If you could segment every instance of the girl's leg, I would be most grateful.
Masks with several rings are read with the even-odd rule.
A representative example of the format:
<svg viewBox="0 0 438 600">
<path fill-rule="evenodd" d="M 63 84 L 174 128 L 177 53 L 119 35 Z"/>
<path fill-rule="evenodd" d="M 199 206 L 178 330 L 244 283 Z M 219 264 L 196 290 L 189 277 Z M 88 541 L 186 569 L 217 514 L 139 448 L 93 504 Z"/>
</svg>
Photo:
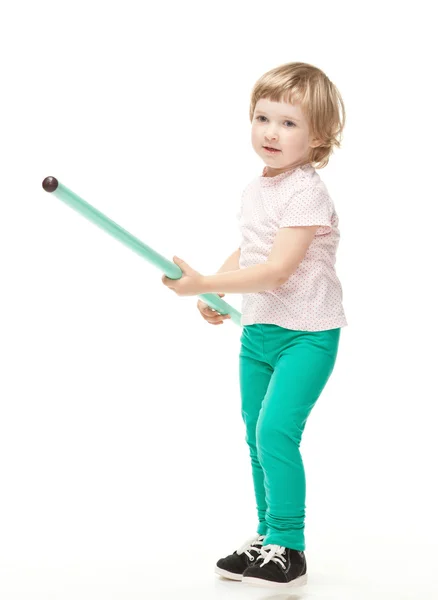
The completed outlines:
<svg viewBox="0 0 438 600">
<path fill-rule="evenodd" d="M 308 417 L 330 376 L 336 360 L 341 328 L 317 332 L 296 331 L 265 324 L 263 343 L 266 357 L 275 368 L 261 408 L 256 430 L 258 456 L 265 476 L 264 482 L 268 509 L 265 518 L 268 529 L 264 544 L 275 544 L 298 550 L 305 551 L 305 541 L 304 530 L 306 485 L 304 468 L 299 448 L 303 431 Z"/>
<path fill-rule="evenodd" d="M 267 531 L 265 516 L 267 507 L 265 495 L 264 476 L 257 453 L 256 430 L 260 409 L 274 369 L 262 359 L 262 336 L 259 324 L 245 326 L 241 338 L 241 347 L 239 359 L 241 402 L 241 414 L 246 427 L 246 439 L 249 449 L 254 487 L 259 524 L 257 530 L 258 535 L 266 535 Z"/>
</svg>

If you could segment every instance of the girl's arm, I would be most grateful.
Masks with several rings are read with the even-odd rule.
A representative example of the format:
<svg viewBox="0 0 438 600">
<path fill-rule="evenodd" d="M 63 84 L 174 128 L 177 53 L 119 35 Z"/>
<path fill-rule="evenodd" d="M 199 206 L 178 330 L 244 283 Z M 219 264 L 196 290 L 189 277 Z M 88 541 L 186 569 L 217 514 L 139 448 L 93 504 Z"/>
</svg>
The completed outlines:
<svg viewBox="0 0 438 600">
<path fill-rule="evenodd" d="M 275 289 L 279 287 L 285 282 L 287 278 L 280 274 L 278 267 L 270 261 L 265 261 L 267 262 L 236 270 L 225 271 L 211 276 L 202 276 L 201 288 L 199 293 L 253 293 Z"/>
</svg>

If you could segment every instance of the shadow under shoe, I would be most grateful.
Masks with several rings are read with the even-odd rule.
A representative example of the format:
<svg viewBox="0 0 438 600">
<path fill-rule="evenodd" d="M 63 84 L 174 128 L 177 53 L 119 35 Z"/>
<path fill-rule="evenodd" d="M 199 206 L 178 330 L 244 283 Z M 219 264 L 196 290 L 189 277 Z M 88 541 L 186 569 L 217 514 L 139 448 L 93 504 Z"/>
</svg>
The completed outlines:
<svg viewBox="0 0 438 600">
<path fill-rule="evenodd" d="M 240 581 L 242 580 L 243 573 L 247 568 L 253 564 L 260 555 L 263 542 L 266 536 L 264 535 L 258 535 L 258 536 L 247 541 L 238 549 L 224 558 L 219 559 L 217 563 L 216 562 L 215 572 L 225 578 Z"/>
</svg>

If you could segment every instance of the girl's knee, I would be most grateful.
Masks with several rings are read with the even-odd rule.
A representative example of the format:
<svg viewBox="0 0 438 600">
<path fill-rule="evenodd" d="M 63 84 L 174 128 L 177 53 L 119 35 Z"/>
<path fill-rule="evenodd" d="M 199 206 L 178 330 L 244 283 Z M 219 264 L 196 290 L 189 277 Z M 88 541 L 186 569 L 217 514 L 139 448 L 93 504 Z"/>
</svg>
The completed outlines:
<svg viewBox="0 0 438 600">
<path fill-rule="evenodd" d="M 298 447 L 300 446 L 303 430 L 299 423 L 290 423 L 287 425 L 265 419 L 259 419 L 256 430 L 256 440 L 258 448 L 273 448 L 277 447 L 284 448 L 290 444 L 294 444 Z"/>
</svg>

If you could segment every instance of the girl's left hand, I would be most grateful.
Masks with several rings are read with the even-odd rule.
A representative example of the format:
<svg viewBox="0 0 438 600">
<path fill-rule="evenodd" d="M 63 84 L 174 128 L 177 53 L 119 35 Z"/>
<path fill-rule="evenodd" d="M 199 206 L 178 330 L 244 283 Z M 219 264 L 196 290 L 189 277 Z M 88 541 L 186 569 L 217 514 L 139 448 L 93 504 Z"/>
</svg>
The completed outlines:
<svg viewBox="0 0 438 600">
<path fill-rule="evenodd" d="M 203 283 L 203 276 L 198 272 L 191 268 L 187 263 L 175 256 L 174 255 L 173 260 L 180 268 L 184 274 L 178 279 L 172 279 L 163 274 L 162 282 L 179 296 L 191 296 L 203 293 L 202 285 Z"/>
</svg>

